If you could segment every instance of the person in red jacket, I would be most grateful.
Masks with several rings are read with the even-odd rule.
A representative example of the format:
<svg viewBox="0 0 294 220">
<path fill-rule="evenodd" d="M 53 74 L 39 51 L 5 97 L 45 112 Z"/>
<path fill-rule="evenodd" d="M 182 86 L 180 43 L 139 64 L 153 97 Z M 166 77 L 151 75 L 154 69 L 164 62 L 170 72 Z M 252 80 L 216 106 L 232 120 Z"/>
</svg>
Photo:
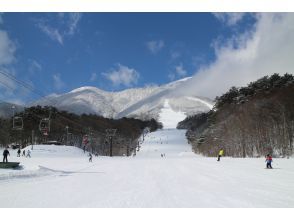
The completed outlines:
<svg viewBox="0 0 294 220">
<path fill-rule="evenodd" d="M 266 164 L 266 168 L 268 168 L 272 169 L 271 162 L 272 164 L 272 157 L 269 153 L 266 157 L 266 161 L 265 159 Z"/>
</svg>

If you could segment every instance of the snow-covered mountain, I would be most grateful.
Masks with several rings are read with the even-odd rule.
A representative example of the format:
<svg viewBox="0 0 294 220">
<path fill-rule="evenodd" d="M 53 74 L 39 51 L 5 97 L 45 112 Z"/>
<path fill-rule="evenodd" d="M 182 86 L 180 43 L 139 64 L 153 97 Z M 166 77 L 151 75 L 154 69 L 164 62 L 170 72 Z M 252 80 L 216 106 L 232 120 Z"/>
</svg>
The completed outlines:
<svg viewBox="0 0 294 220">
<path fill-rule="evenodd" d="M 208 98 L 193 96 L 189 96 L 181 94 L 177 94 L 177 87 L 184 85 L 182 84 L 191 78 L 184 78 L 184 79 L 172 82 L 171 83 L 159 86 L 150 86 L 142 88 L 134 88 L 116 92 L 107 92 L 95 87 L 83 87 L 76 89 L 64 94 L 55 94 L 39 100 L 31 104 L 31 106 L 38 105 L 44 106 L 49 105 L 56 107 L 59 109 L 64 110 L 78 114 L 97 114 L 106 117 L 116 118 L 127 117 L 141 118 L 142 119 L 158 118 L 160 110 L 164 107 L 165 100 L 168 100 L 169 104 L 173 110 L 185 112 L 186 115 L 189 115 L 210 110 L 214 103 Z"/>
</svg>

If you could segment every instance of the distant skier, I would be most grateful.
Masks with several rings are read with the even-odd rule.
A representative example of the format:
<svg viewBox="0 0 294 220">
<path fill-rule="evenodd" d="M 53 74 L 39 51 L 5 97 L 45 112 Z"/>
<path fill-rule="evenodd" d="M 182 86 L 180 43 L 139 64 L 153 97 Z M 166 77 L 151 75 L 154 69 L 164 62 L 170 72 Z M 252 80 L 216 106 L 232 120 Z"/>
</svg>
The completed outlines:
<svg viewBox="0 0 294 220">
<path fill-rule="evenodd" d="M 6 147 L 4 151 L 3 152 L 3 163 L 7 162 L 6 163 L 8 162 L 7 156 L 9 155 L 10 157 L 10 154 L 7 147 Z"/>
<path fill-rule="evenodd" d="M 22 155 L 23 156 L 25 156 L 25 150 L 23 150 Z"/>
<path fill-rule="evenodd" d="M 272 157 L 269 153 L 266 157 L 266 161 L 265 159 L 266 164 L 266 168 L 268 168 L 272 169 L 271 162 L 272 164 Z"/>
<path fill-rule="evenodd" d="M 20 147 L 17 152 L 17 157 L 20 157 L 21 152 Z"/>
<path fill-rule="evenodd" d="M 93 154 L 89 153 L 89 162 L 92 162 L 92 155 Z"/>
<path fill-rule="evenodd" d="M 27 152 L 26 158 L 27 157 L 31 158 L 31 151 L 29 149 Z"/>
<path fill-rule="evenodd" d="M 221 158 L 224 154 L 224 151 L 222 147 L 219 152 L 217 161 L 220 161 L 220 156 Z"/>
</svg>

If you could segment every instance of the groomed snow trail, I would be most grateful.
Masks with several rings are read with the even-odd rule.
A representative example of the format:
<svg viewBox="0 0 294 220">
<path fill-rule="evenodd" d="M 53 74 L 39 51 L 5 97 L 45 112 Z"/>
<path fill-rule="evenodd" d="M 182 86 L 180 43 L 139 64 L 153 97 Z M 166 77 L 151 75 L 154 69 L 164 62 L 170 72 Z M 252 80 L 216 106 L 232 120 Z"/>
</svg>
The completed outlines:
<svg viewBox="0 0 294 220">
<path fill-rule="evenodd" d="M 162 153 L 167 157 L 174 157 L 187 155 L 194 156 L 196 155 L 192 152 L 191 145 L 188 144 L 185 136 L 186 130 L 180 130 L 176 129 L 178 122 L 184 120 L 187 116 L 182 112 L 176 112 L 171 109 L 169 105 L 168 100 L 165 100 L 164 106 L 160 113 L 159 117 L 159 121 L 163 124 L 163 129 L 155 132 L 149 133 L 145 138 L 140 150 L 137 154 L 138 157 L 161 157 Z"/>
<path fill-rule="evenodd" d="M 68 146 L 54 146 L 36 145 L 32 151 L 32 158 L 16 157 L 16 150 L 12 150 L 8 161 L 20 161 L 23 166 L 23 170 L 8 170 L 0 169 L 0 207 L 290 207 L 294 208 L 294 159 L 274 159 L 273 167 L 277 169 L 269 170 L 265 169 L 264 158 L 231 158 L 223 157 L 219 163 L 215 158 L 207 158 L 198 156 L 192 153 L 191 148 L 186 142 L 184 135 L 185 131 L 177 130 L 170 125 L 169 129 L 165 129 L 149 134 L 136 157 L 93 157 L 93 163 L 89 163 L 87 155 L 77 148 Z M 163 114 L 169 112 L 175 118 L 182 114 L 171 112 L 167 104 Z M 166 125 L 164 118 L 170 118 L 165 115 L 162 122 Z M 160 157 L 161 152 L 167 157 Z"/>
</svg>

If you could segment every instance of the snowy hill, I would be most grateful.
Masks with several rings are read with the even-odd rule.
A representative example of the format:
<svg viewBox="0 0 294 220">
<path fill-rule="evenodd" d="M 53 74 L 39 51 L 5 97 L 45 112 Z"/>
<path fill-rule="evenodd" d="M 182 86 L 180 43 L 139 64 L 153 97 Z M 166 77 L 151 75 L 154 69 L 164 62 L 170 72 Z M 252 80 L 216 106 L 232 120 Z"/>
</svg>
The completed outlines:
<svg viewBox="0 0 294 220">
<path fill-rule="evenodd" d="M 55 94 L 42 99 L 30 104 L 31 106 L 38 105 L 44 106 L 49 105 L 56 107 L 59 109 L 79 114 L 85 113 L 88 114 L 97 114 L 106 117 L 118 118 L 127 117 L 131 117 L 143 119 L 149 119 L 153 118 L 158 119 L 160 110 L 164 107 L 164 100 L 169 99 L 169 103 L 172 109 L 183 112 L 187 115 L 209 111 L 213 103 L 210 99 L 196 96 L 187 96 L 183 94 L 177 94 L 177 88 L 190 79 L 190 77 L 160 86 L 151 86 L 143 88 L 135 88 L 117 92 L 109 92 L 101 90 L 95 87 L 83 87 L 76 89 L 64 94 L 57 95 Z"/>
</svg>

